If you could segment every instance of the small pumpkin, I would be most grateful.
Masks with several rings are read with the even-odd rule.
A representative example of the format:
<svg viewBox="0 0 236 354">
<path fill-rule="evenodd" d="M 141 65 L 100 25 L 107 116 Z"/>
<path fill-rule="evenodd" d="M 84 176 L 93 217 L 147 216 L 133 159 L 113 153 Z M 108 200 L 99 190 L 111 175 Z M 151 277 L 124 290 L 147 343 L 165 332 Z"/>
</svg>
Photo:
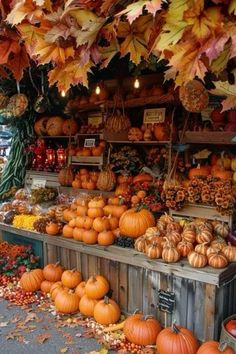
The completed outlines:
<svg viewBox="0 0 236 354">
<path fill-rule="evenodd" d="M 85 287 L 86 283 L 87 282 L 83 281 L 81 282 L 76 286 L 75 291 L 75 293 L 79 296 L 80 300 L 85 293 Z"/>
<path fill-rule="evenodd" d="M 54 284 L 55 283 L 47 280 L 43 280 L 40 287 L 41 291 L 46 293 L 50 293 L 51 288 Z"/>
<path fill-rule="evenodd" d="M 45 279 L 51 282 L 56 282 L 61 280 L 61 277 L 64 271 L 64 267 L 61 266 L 59 262 L 58 262 L 54 264 L 49 264 L 44 267 L 43 270 L 43 274 Z"/>
<path fill-rule="evenodd" d="M 197 231 L 196 239 L 197 243 L 203 243 L 207 242 L 210 243 L 213 239 L 213 234 L 207 229 L 200 229 L 198 233 Z"/>
<path fill-rule="evenodd" d="M 47 130 L 46 128 L 49 117 L 43 117 L 39 119 L 34 123 L 34 130 L 36 134 L 36 135 L 40 136 L 45 135 L 47 134 Z"/>
<path fill-rule="evenodd" d="M 170 138 L 170 130 L 171 132 L 170 125 L 167 123 L 159 123 L 154 125 L 154 129 L 153 133 L 156 140 L 159 141 L 168 141 Z"/>
<path fill-rule="evenodd" d="M 196 245 L 194 250 L 198 253 L 199 253 L 206 256 L 207 255 L 207 251 L 209 247 L 209 243 L 207 242 L 206 242 Z"/>
<path fill-rule="evenodd" d="M 123 184 L 119 184 L 116 188 L 115 191 L 114 195 L 115 193 L 115 196 L 124 196 L 128 191 L 128 185 L 129 187 L 128 183 L 121 183 Z"/>
<path fill-rule="evenodd" d="M 230 231 L 229 225 L 223 222 L 216 222 L 214 225 L 214 231 L 216 235 L 224 238 L 228 238 L 227 237 Z"/>
<path fill-rule="evenodd" d="M 109 166 L 107 169 L 100 172 L 97 182 L 97 187 L 99 190 L 106 191 L 111 191 L 114 189 L 116 181 L 116 177 L 114 173 L 111 169 Z"/>
<path fill-rule="evenodd" d="M 152 213 L 146 209 L 134 210 L 136 209 L 128 209 L 121 217 L 119 223 L 120 233 L 129 237 L 136 238 L 143 235 L 149 227 L 151 227 L 155 226 L 155 219 Z"/>
<path fill-rule="evenodd" d="M 157 320 L 152 316 L 145 316 L 141 314 L 134 314 L 128 317 L 125 321 L 123 331 L 127 339 L 132 343 L 143 346 L 151 345 L 155 344 L 157 336 L 161 330 L 161 326 L 158 320 Z M 169 352 L 164 352 L 166 354 Z"/>
<path fill-rule="evenodd" d="M 199 164 L 198 163 L 197 167 L 192 168 L 190 169 L 188 174 L 188 178 L 191 180 L 195 177 L 208 176 L 210 173 L 210 167 L 208 166 L 202 166 Z"/>
<path fill-rule="evenodd" d="M 101 232 L 98 235 L 97 241 L 99 245 L 104 246 L 108 246 L 113 244 L 114 243 L 115 237 L 112 231 L 109 231 L 105 230 Z"/>
<path fill-rule="evenodd" d="M 131 127 L 128 132 L 128 140 L 133 141 L 141 141 L 143 138 L 143 134 L 142 130 L 136 127 Z"/>
<path fill-rule="evenodd" d="M 103 300 L 98 301 L 94 308 L 94 315 L 93 315 L 97 323 L 104 325 L 108 325 L 116 323 L 120 318 L 121 311 L 118 305 L 114 300 L 110 299 L 106 296 L 105 296 Z"/>
<path fill-rule="evenodd" d="M 217 251 L 217 252 L 209 254 L 208 259 L 208 263 L 211 267 L 216 268 L 224 268 L 228 265 L 228 261 L 224 253 L 221 253 L 221 251 Z"/>
<path fill-rule="evenodd" d="M 46 233 L 49 235 L 54 236 L 58 235 L 61 230 L 61 228 L 59 224 L 60 223 L 54 222 L 50 221 L 52 222 L 47 223 L 46 228 Z"/>
<path fill-rule="evenodd" d="M 46 130 L 48 135 L 51 136 L 59 136 L 63 135 L 63 131 L 62 127 L 64 122 L 64 120 L 62 117 L 56 116 L 52 116 L 54 117 L 49 117 L 46 126 Z"/>
<path fill-rule="evenodd" d="M 20 280 L 20 284 L 24 291 L 33 292 L 39 290 L 42 282 L 44 279 L 43 270 L 41 269 L 35 269 L 28 272 L 25 272 L 22 276 Z"/>
<path fill-rule="evenodd" d="M 96 244 L 97 242 L 98 236 L 98 232 L 94 230 L 85 230 L 83 234 L 83 242 L 87 244 Z"/>
<path fill-rule="evenodd" d="M 154 241 L 155 242 L 153 242 L 145 247 L 145 252 L 148 257 L 152 259 L 157 259 L 161 257 L 162 253 L 162 249 L 161 245 Z"/>
<path fill-rule="evenodd" d="M 106 204 L 104 198 L 100 197 L 95 197 L 88 202 L 88 207 L 91 208 L 103 208 Z"/>
<path fill-rule="evenodd" d="M 172 324 L 172 326 L 164 329 L 157 335 L 156 344 L 158 350 L 158 354 L 196 354 L 199 347 L 198 341 L 192 332 L 186 328 Z"/>
<path fill-rule="evenodd" d="M 162 254 L 162 258 L 165 262 L 172 263 L 177 262 L 180 258 L 180 254 L 178 250 L 176 248 L 174 244 L 170 242 L 166 237 L 166 242 L 163 248 Z"/>
<path fill-rule="evenodd" d="M 63 135 L 69 136 L 74 135 L 78 132 L 79 128 L 79 126 L 77 122 L 74 118 L 70 118 L 64 121 L 63 121 L 62 125 L 62 129 Z"/>
<path fill-rule="evenodd" d="M 223 248 L 222 251 L 226 257 L 229 261 L 230 262 L 236 262 L 236 247 L 231 245 L 229 242 L 228 245 Z"/>
<path fill-rule="evenodd" d="M 192 251 L 194 247 L 192 243 L 187 241 L 183 239 L 183 240 L 178 243 L 176 247 L 178 252 L 179 252 L 182 257 L 184 257 L 188 256 L 188 254 Z"/>
<path fill-rule="evenodd" d="M 73 230 L 73 238 L 78 241 L 83 241 L 83 235 L 85 230 L 82 228 L 75 227 Z"/>
<path fill-rule="evenodd" d="M 99 207 L 92 207 L 94 208 L 89 208 L 87 213 L 90 218 L 94 219 L 98 217 L 103 217 L 104 215 L 104 209 L 103 209 Z"/>
<path fill-rule="evenodd" d="M 94 230 L 98 232 L 101 232 L 110 230 L 110 225 L 109 221 L 107 217 L 98 217 L 93 220 L 93 224 L 92 225 Z"/>
<path fill-rule="evenodd" d="M 57 294 L 61 291 L 67 289 L 67 288 L 63 286 L 63 284 L 59 281 L 57 282 L 55 282 L 51 287 L 50 291 L 51 297 L 54 302 L 55 299 Z"/>
<path fill-rule="evenodd" d="M 70 290 L 65 289 L 63 290 L 58 292 L 58 293 L 55 298 L 55 306 L 58 312 L 65 314 L 69 314 L 77 312 L 79 309 L 80 299 L 77 294 L 73 292 Z"/>
<path fill-rule="evenodd" d="M 85 293 L 89 298 L 94 299 L 100 299 L 104 297 L 107 293 L 109 289 L 109 284 L 106 278 L 100 275 L 95 275 L 97 276 L 91 276 L 87 281 L 85 287 Z"/>
<path fill-rule="evenodd" d="M 65 226 L 64 224 L 62 231 L 62 235 L 67 238 L 73 238 L 73 227 L 72 227 L 67 224 Z"/>
<path fill-rule="evenodd" d="M 58 180 L 61 186 L 71 186 L 74 179 L 74 175 L 73 170 L 71 166 L 61 169 L 58 175 Z"/>
<path fill-rule="evenodd" d="M 190 265 L 195 268 L 201 268 L 206 266 L 207 264 L 207 259 L 206 255 L 201 254 L 196 252 L 197 251 L 193 251 L 189 253 L 187 258 Z"/>
<path fill-rule="evenodd" d="M 14 117 L 18 117 L 22 116 L 25 112 L 28 106 L 28 98 L 23 94 L 18 93 L 10 97 L 7 107 L 8 110 L 12 112 L 12 116 Z"/>
<path fill-rule="evenodd" d="M 75 288 L 82 280 L 82 278 L 81 273 L 77 270 L 75 269 L 71 269 L 73 270 L 66 270 L 62 273 L 61 280 L 62 284 L 67 287 L 71 289 Z"/>
<path fill-rule="evenodd" d="M 92 299 L 85 294 L 81 297 L 79 304 L 79 310 L 81 313 L 82 314 L 87 317 L 93 317 L 94 315 L 94 310 L 95 306 L 98 302 L 98 300 L 94 299 Z"/>
<path fill-rule="evenodd" d="M 216 341 L 207 341 L 200 346 L 196 354 L 233 354 L 235 353 L 233 349 L 226 343 L 224 342 L 221 343 Z"/>
</svg>

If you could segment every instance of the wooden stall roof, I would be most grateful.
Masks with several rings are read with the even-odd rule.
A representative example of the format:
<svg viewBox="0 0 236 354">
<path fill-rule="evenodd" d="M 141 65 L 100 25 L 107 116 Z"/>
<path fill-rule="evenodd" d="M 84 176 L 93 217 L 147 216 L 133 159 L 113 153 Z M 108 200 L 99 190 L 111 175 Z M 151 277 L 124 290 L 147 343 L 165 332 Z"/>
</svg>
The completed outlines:
<svg viewBox="0 0 236 354">
<path fill-rule="evenodd" d="M 72 239 L 67 239 L 63 237 L 59 236 L 54 237 L 39 233 L 20 229 L 13 227 L 13 226 L 0 223 L 0 230 L 9 232 L 26 237 L 42 241 L 43 243 L 67 248 L 68 249 L 78 251 L 90 255 L 104 258 L 126 264 L 128 264 L 150 270 L 161 272 L 168 275 L 173 275 L 184 278 L 215 285 L 220 287 L 236 278 L 236 263 L 231 263 L 227 268 L 221 269 L 215 269 L 210 267 L 200 268 L 201 269 L 191 267 L 186 260 L 182 260 L 177 263 L 166 263 L 162 260 L 153 260 L 149 259 L 143 254 L 133 249 L 122 248 L 114 245 L 110 246 L 88 245 Z"/>
</svg>

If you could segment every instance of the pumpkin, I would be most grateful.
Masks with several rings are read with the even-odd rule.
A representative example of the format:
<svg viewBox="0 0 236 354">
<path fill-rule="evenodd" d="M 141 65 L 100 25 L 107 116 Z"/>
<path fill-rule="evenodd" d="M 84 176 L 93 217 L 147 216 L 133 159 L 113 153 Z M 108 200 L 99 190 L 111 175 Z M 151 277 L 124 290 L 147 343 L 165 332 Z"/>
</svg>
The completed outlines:
<svg viewBox="0 0 236 354">
<path fill-rule="evenodd" d="M 85 286 L 86 282 L 84 281 L 81 282 L 76 286 L 75 291 L 75 293 L 79 296 L 80 300 L 85 293 Z"/>
<path fill-rule="evenodd" d="M 94 309 L 96 304 L 98 303 L 98 300 L 89 298 L 85 293 L 81 298 L 80 301 L 79 305 L 79 309 L 80 313 L 87 317 L 93 317 L 94 313 Z"/>
<path fill-rule="evenodd" d="M 78 241 L 83 241 L 83 235 L 85 230 L 82 228 L 75 227 L 73 230 L 73 238 Z"/>
<path fill-rule="evenodd" d="M 50 291 L 53 284 L 54 286 L 54 282 L 52 282 L 47 280 L 43 280 L 40 287 L 41 291 L 45 292 L 46 293 L 50 293 Z"/>
<path fill-rule="evenodd" d="M 105 231 L 100 232 L 98 235 L 97 241 L 99 245 L 106 246 L 112 245 L 113 244 L 115 239 L 114 235 L 112 231 L 108 231 L 104 230 Z"/>
<path fill-rule="evenodd" d="M 135 240 L 134 247 L 137 251 L 141 252 L 145 252 L 147 244 L 147 240 L 145 236 L 140 236 L 142 237 L 139 237 Z"/>
<path fill-rule="evenodd" d="M 146 233 L 147 228 L 155 226 L 155 219 L 152 213 L 146 209 L 134 210 L 136 209 L 130 209 L 126 211 L 125 211 L 123 215 L 121 217 L 119 223 L 120 233 L 129 237 L 137 238 L 137 237 L 141 236 Z"/>
<path fill-rule="evenodd" d="M 22 276 L 20 280 L 20 284 L 23 290 L 27 291 L 28 292 L 33 292 L 39 290 L 42 282 L 44 279 L 43 270 L 41 269 L 35 269 L 28 272 L 25 272 Z"/>
<path fill-rule="evenodd" d="M 177 262 L 180 258 L 180 254 L 178 250 L 176 248 L 174 244 L 170 242 L 167 238 L 165 238 L 167 242 L 164 245 L 162 253 L 162 258 L 165 262 L 172 263 Z"/>
<path fill-rule="evenodd" d="M 114 195 L 115 193 L 115 196 L 123 196 L 127 193 L 129 188 L 127 187 L 129 187 L 128 183 L 121 183 L 123 184 L 119 184 L 116 188 L 115 191 Z"/>
<path fill-rule="evenodd" d="M 28 106 L 28 98 L 23 94 L 18 93 L 10 97 L 7 107 L 7 109 L 11 112 L 13 117 L 18 117 L 22 116 L 25 112 Z"/>
<path fill-rule="evenodd" d="M 61 169 L 58 175 L 58 180 L 60 184 L 60 185 L 65 186 L 71 186 L 74 179 L 74 174 L 72 169 L 70 165 L 69 167 L 68 167 Z"/>
<path fill-rule="evenodd" d="M 97 243 L 98 233 L 97 231 L 93 230 L 85 230 L 83 234 L 83 242 L 87 244 L 95 244 Z"/>
<path fill-rule="evenodd" d="M 215 177 L 225 180 L 232 179 L 233 173 L 232 171 L 227 170 L 226 171 L 224 167 L 217 166 L 213 166 L 211 170 L 211 173 L 213 177 Z"/>
<path fill-rule="evenodd" d="M 62 284 L 67 287 L 72 289 L 76 287 L 82 280 L 82 278 L 81 274 L 78 270 L 74 269 L 70 270 L 66 270 L 62 273 L 61 280 Z"/>
<path fill-rule="evenodd" d="M 56 116 L 52 116 L 54 117 L 49 117 L 47 122 L 46 127 L 47 135 L 52 136 L 59 136 L 63 135 L 63 131 L 62 127 L 64 122 L 64 120 L 62 117 Z"/>
<path fill-rule="evenodd" d="M 82 206 L 78 205 L 76 211 L 78 216 L 85 216 L 87 215 L 88 207 L 86 206 Z"/>
<path fill-rule="evenodd" d="M 43 274 L 45 279 L 51 282 L 56 282 L 61 280 L 61 277 L 64 271 L 64 267 L 61 266 L 59 262 L 58 262 L 54 264 L 49 264 L 44 267 L 43 270 Z"/>
<path fill-rule="evenodd" d="M 227 237 L 230 231 L 229 225 L 223 222 L 216 222 L 214 225 L 214 231 L 216 235 L 224 238 L 228 238 Z"/>
<path fill-rule="evenodd" d="M 171 132 L 170 125 L 167 123 L 159 123 L 154 125 L 154 129 L 153 133 L 156 140 L 159 141 L 168 141 L 170 138 L 170 130 Z"/>
<path fill-rule="evenodd" d="M 65 226 L 64 224 L 62 231 L 62 235 L 67 238 L 73 238 L 73 227 L 72 227 L 67 224 Z"/>
<path fill-rule="evenodd" d="M 201 82 L 197 80 L 192 80 L 188 82 L 187 83 L 187 84 L 180 87 L 179 92 L 179 97 L 182 104 L 187 111 L 192 112 L 198 113 L 205 109 L 208 105 L 209 99 L 208 92 Z"/>
<path fill-rule="evenodd" d="M 57 311 L 64 314 L 69 314 L 77 312 L 79 309 L 80 299 L 78 295 L 70 290 L 64 289 L 66 290 L 59 291 L 55 298 L 55 306 Z"/>
<path fill-rule="evenodd" d="M 76 212 L 73 211 L 67 208 L 64 210 L 63 211 L 63 218 L 64 220 L 69 222 L 71 220 L 77 217 L 77 216 Z"/>
<path fill-rule="evenodd" d="M 198 163 L 197 167 L 193 168 L 190 169 L 188 175 L 188 177 L 190 180 L 194 178 L 194 177 L 207 176 L 210 174 L 210 167 L 208 166 L 202 166 L 199 164 Z"/>
<path fill-rule="evenodd" d="M 145 235 L 148 238 L 152 237 L 150 238 L 157 236 L 162 236 L 162 232 L 156 227 L 150 227 L 146 230 Z"/>
<path fill-rule="evenodd" d="M 224 342 L 220 343 L 216 341 L 207 341 L 200 346 L 196 354 L 234 354 L 235 352 L 233 349 Z"/>
<path fill-rule="evenodd" d="M 226 245 L 222 250 L 223 253 L 229 261 L 230 262 L 236 262 L 236 247 L 231 245 L 229 242 L 227 247 Z"/>
<path fill-rule="evenodd" d="M 66 290 L 67 288 L 66 289 L 60 281 L 59 282 L 55 282 L 51 287 L 50 292 L 52 300 L 54 301 L 58 293 L 63 290 Z"/>
<path fill-rule="evenodd" d="M 100 146 L 96 146 L 92 148 L 92 156 L 101 156 L 103 152 L 103 148 Z"/>
<path fill-rule="evenodd" d="M 49 117 L 43 117 L 39 119 L 34 123 L 34 130 L 36 134 L 36 135 L 40 136 L 45 135 L 47 134 L 47 130 L 46 128 Z"/>
<path fill-rule="evenodd" d="M 88 207 L 91 208 L 103 208 L 106 204 L 104 198 L 100 197 L 95 197 L 88 202 Z"/>
<path fill-rule="evenodd" d="M 205 228 L 204 230 L 203 228 L 201 229 L 197 232 L 196 239 L 197 243 L 203 243 L 207 242 L 210 243 L 213 239 L 213 235 L 209 229 Z"/>
<path fill-rule="evenodd" d="M 74 118 L 70 118 L 66 120 L 62 123 L 62 131 L 64 135 L 69 136 L 74 135 L 78 132 L 79 128 L 79 126 L 78 124 Z"/>
<path fill-rule="evenodd" d="M 172 326 L 164 329 L 157 335 L 156 344 L 158 350 L 158 354 L 196 354 L 199 345 L 197 340 L 191 331 L 183 327 L 173 324 Z"/>
<path fill-rule="evenodd" d="M 208 263 L 211 267 L 216 268 L 224 268 L 228 265 L 228 261 L 224 253 L 221 253 L 220 249 L 215 251 L 217 252 L 209 254 L 208 259 Z"/>
<path fill-rule="evenodd" d="M 99 190 L 106 191 L 111 191 L 114 189 L 116 181 L 116 177 L 114 173 L 111 169 L 109 166 L 107 169 L 100 172 L 97 182 L 97 187 Z"/>
<path fill-rule="evenodd" d="M 143 140 L 146 141 L 152 141 L 152 130 L 150 129 L 146 129 L 144 132 L 143 136 Z"/>
<path fill-rule="evenodd" d="M 58 235 L 58 232 L 59 234 L 61 228 L 59 224 L 56 222 L 52 222 L 52 221 L 48 223 L 47 222 L 46 228 L 46 230 L 45 228 L 47 234 L 53 236 Z"/>
<path fill-rule="evenodd" d="M 209 247 L 209 243 L 207 242 L 206 242 L 196 245 L 194 250 L 198 253 L 202 254 L 203 255 L 207 255 L 207 251 Z"/>
<path fill-rule="evenodd" d="M 126 183 L 128 184 L 132 183 L 133 179 L 133 177 L 128 175 L 119 175 L 117 178 L 117 183 L 120 184 Z"/>
<path fill-rule="evenodd" d="M 226 170 L 230 170 L 231 168 L 231 158 L 223 151 L 221 154 L 220 158 L 217 160 L 216 165 L 219 165 L 217 166 L 221 167 Z"/>
<path fill-rule="evenodd" d="M 154 241 L 155 242 L 153 242 L 145 247 L 145 252 L 148 257 L 152 259 L 157 259 L 161 257 L 162 253 L 162 247 L 158 243 Z"/>
<path fill-rule="evenodd" d="M 217 236 L 219 237 L 217 237 L 211 242 L 211 246 L 214 247 L 216 247 L 222 251 L 227 244 L 226 243 L 225 239 L 221 237 Z"/>
<path fill-rule="evenodd" d="M 152 316 L 145 316 L 140 313 L 138 314 L 134 314 L 128 317 L 125 321 L 123 331 L 127 339 L 132 343 L 143 346 L 151 345 L 155 344 L 157 336 L 161 330 L 161 326 L 158 320 L 157 320 Z M 165 354 L 169 354 L 167 351 Z"/>
<path fill-rule="evenodd" d="M 128 132 L 128 140 L 131 141 L 141 141 L 143 138 L 143 133 L 140 128 L 135 127 L 131 127 Z"/>
<path fill-rule="evenodd" d="M 173 232 L 166 232 L 166 237 L 167 239 L 175 244 L 179 243 L 182 239 L 181 234 L 175 231 L 171 231 Z"/>
<path fill-rule="evenodd" d="M 116 323 L 120 318 L 121 311 L 118 305 L 114 300 L 110 299 L 106 296 L 105 296 L 103 300 L 98 301 L 94 308 L 94 315 L 93 315 L 97 323 L 104 325 L 108 325 Z"/>
<path fill-rule="evenodd" d="M 112 230 L 117 229 L 119 225 L 119 219 L 117 217 L 109 215 L 108 219 L 111 231 Z"/>
<path fill-rule="evenodd" d="M 193 251 L 189 253 L 187 258 L 190 265 L 195 268 L 201 268 L 206 266 L 207 264 L 207 259 L 206 255 L 201 254 L 196 252 L 197 251 Z"/>
<path fill-rule="evenodd" d="M 93 224 L 92 225 L 94 230 L 98 232 L 101 232 L 110 230 L 110 225 L 109 221 L 107 217 L 98 217 L 93 220 Z"/>
<path fill-rule="evenodd" d="M 120 218 L 127 209 L 127 206 L 125 205 L 108 205 L 103 208 L 103 210 L 105 215 L 107 216 L 111 215 L 115 217 Z"/>
<path fill-rule="evenodd" d="M 88 216 L 93 219 L 97 218 L 98 217 L 102 217 L 104 216 L 104 212 L 102 208 L 89 208 L 87 214 L 88 212 Z"/>
<path fill-rule="evenodd" d="M 85 287 L 85 293 L 89 298 L 94 299 L 100 299 L 104 297 L 107 293 L 109 289 L 109 284 L 106 278 L 100 275 L 95 275 L 97 276 L 91 276 L 87 281 Z"/>
<path fill-rule="evenodd" d="M 177 251 L 179 252 L 182 257 L 186 257 L 193 249 L 194 247 L 192 243 L 187 241 L 183 239 L 183 240 L 178 243 L 176 247 Z"/>
<path fill-rule="evenodd" d="M 175 222 L 174 218 L 170 215 L 165 212 L 164 213 L 164 214 L 160 216 L 159 220 L 164 221 L 166 224 L 172 222 L 172 223 Z"/>
<path fill-rule="evenodd" d="M 152 182 L 153 181 L 153 177 L 149 174 L 140 174 L 136 176 L 133 179 L 133 183 L 149 182 Z"/>
</svg>

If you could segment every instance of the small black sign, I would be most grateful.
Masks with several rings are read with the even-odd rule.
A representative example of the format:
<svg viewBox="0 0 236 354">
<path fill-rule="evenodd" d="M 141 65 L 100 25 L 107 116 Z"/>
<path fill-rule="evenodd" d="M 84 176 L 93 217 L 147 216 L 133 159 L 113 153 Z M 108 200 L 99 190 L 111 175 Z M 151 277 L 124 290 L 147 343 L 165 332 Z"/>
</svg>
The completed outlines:
<svg viewBox="0 0 236 354">
<path fill-rule="evenodd" d="M 172 292 L 167 291 L 163 290 L 159 290 L 158 293 L 158 306 L 159 310 L 164 311 L 170 313 L 171 313 L 174 311 L 175 303 L 175 294 Z"/>
</svg>

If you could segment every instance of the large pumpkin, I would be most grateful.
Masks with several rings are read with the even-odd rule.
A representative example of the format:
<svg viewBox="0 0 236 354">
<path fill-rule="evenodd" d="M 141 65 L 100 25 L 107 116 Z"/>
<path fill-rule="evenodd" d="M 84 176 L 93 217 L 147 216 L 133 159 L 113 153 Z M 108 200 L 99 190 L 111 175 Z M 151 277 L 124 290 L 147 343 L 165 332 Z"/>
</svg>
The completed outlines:
<svg viewBox="0 0 236 354">
<path fill-rule="evenodd" d="M 105 170 L 100 172 L 97 182 L 97 188 L 100 190 L 105 191 L 109 191 L 113 190 L 114 187 L 116 182 L 116 177 L 113 171 L 109 168 L 105 171 Z"/>
<path fill-rule="evenodd" d="M 197 80 L 190 80 L 185 86 L 181 86 L 179 92 L 179 96 L 182 104 L 187 111 L 192 112 L 198 113 L 200 112 L 208 106 L 209 98 L 207 90 L 205 88 L 201 82 Z"/>
<path fill-rule="evenodd" d="M 70 290 L 64 289 L 66 290 L 59 291 L 55 299 L 55 306 L 57 310 L 58 311 L 64 314 L 68 314 L 76 312 L 79 310 L 79 305 L 80 299 L 78 295 Z"/>
<path fill-rule="evenodd" d="M 66 120 L 65 120 L 62 125 L 62 130 L 64 135 L 69 136 L 74 135 L 78 132 L 79 126 L 75 119 L 71 118 L 70 118 Z"/>
<path fill-rule="evenodd" d="M 113 300 L 105 296 L 104 300 L 100 300 L 95 306 L 94 309 L 94 317 L 96 321 L 100 324 L 104 325 L 108 325 L 116 323 L 119 320 L 121 312 L 119 307 L 117 303 Z"/>
<path fill-rule="evenodd" d="M 43 117 L 41 118 L 34 123 L 34 130 L 36 134 L 36 135 L 40 136 L 48 134 L 47 133 L 47 124 L 49 117 Z"/>
<path fill-rule="evenodd" d="M 50 136 L 59 136 L 63 135 L 63 131 L 62 127 L 64 122 L 64 119 L 61 117 L 57 116 L 52 116 L 54 117 L 50 117 L 47 122 L 46 127 L 47 134 Z"/>
<path fill-rule="evenodd" d="M 58 175 L 58 179 L 59 183 L 63 186 L 71 186 L 74 179 L 74 174 L 72 169 L 70 166 L 62 169 L 61 169 Z"/>
<path fill-rule="evenodd" d="M 43 274 L 46 280 L 50 281 L 51 282 L 56 282 L 61 280 L 62 272 L 63 274 L 64 269 L 59 263 L 58 261 L 57 263 L 53 264 L 49 264 L 45 266 L 43 270 Z"/>
<path fill-rule="evenodd" d="M 22 276 L 20 280 L 20 284 L 24 291 L 33 292 L 39 290 L 41 286 L 41 284 L 44 279 L 43 270 L 41 269 L 34 269 L 34 270 L 27 272 L 25 272 Z"/>
<path fill-rule="evenodd" d="M 129 316 L 125 321 L 123 330 L 126 337 L 130 342 L 135 344 L 144 346 L 149 345 L 155 344 L 158 333 L 161 331 L 161 326 L 159 322 L 154 318 L 151 316 L 145 316 L 142 314 L 136 314 Z M 165 354 L 169 354 L 167 351 Z"/>
<path fill-rule="evenodd" d="M 225 343 L 220 343 L 216 341 L 207 341 L 201 345 L 196 354 L 233 354 L 235 353 L 233 349 Z"/>
<path fill-rule="evenodd" d="M 100 275 L 95 275 L 97 276 L 91 276 L 87 281 L 85 287 L 85 294 L 91 299 L 100 299 L 104 297 L 107 293 L 109 289 L 109 284 L 106 278 Z"/>
<path fill-rule="evenodd" d="M 146 230 L 150 227 L 154 227 L 155 225 L 155 219 L 152 213 L 146 209 L 143 209 L 137 210 L 133 208 L 126 211 L 125 211 L 121 217 L 119 222 L 120 234 L 124 235 L 129 237 L 136 238 L 145 234 Z"/>
<path fill-rule="evenodd" d="M 172 326 L 164 329 L 158 334 L 157 338 L 156 343 L 158 354 L 196 354 L 199 345 L 197 340 L 191 331 L 183 327 L 178 326 L 174 324 Z"/>
<path fill-rule="evenodd" d="M 210 174 L 210 166 L 201 166 L 200 163 L 197 167 L 193 168 L 192 167 L 189 171 L 189 175 L 188 176 L 190 180 L 194 178 L 194 177 L 207 176 Z"/>
</svg>

